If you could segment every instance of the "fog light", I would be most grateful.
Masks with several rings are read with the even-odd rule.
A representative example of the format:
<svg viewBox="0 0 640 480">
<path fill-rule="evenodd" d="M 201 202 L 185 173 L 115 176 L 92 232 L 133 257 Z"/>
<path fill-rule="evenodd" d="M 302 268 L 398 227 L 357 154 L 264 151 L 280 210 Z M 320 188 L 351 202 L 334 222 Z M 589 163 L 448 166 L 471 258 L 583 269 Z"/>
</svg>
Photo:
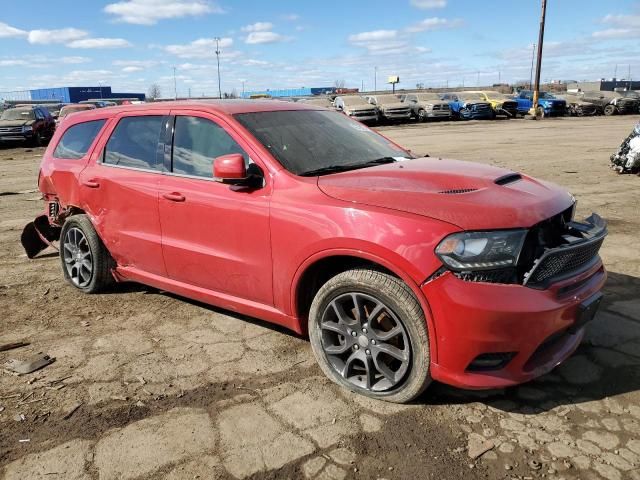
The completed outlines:
<svg viewBox="0 0 640 480">
<path fill-rule="evenodd" d="M 517 352 L 499 352 L 494 353 L 486 353 L 479 355 L 471 362 L 467 368 L 467 371 L 485 371 L 496 370 L 504 368 L 511 360 L 515 356 Z"/>
</svg>

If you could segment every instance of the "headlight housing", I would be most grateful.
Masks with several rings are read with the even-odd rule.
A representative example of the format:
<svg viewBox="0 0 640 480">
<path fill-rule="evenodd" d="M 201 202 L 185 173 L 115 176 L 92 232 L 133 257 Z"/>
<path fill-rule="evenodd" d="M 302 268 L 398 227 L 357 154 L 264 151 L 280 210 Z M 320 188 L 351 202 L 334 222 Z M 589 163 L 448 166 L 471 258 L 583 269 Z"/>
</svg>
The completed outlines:
<svg viewBox="0 0 640 480">
<path fill-rule="evenodd" d="M 509 268 L 516 267 L 525 239 L 527 231 L 523 229 L 510 230 L 479 232 L 459 232 L 448 236 L 440 242 L 435 251 L 447 268 L 457 272 L 465 272 Z"/>
<path fill-rule="evenodd" d="M 23 132 L 28 132 L 33 130 L 33 127 L 31 126 L 23 126 L 22 129 Z"/>
</svg>

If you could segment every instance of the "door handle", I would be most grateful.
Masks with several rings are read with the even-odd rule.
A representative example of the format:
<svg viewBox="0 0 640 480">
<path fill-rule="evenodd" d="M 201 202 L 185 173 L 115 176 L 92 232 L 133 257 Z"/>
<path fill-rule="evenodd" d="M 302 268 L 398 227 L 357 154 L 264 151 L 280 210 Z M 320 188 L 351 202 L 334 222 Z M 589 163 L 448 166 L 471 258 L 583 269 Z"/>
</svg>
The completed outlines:
<svg viewBox="0 0 640 480">
<path fill-rule="evenodd" d="M 176 202 L 183 202 L 187 199 L 186 198 L 185 196 L 178 192 L 170 192 L 172 193 L 167 193 L 163 194 L 163 197 L 168 200 Z"/>
<path fill-rule="evenodd" d="M 97 180 L 93 179 L 89 180 L 83 181 L 83 185 L 90 188 L 99 188 L 100 184 Z"/>
</svg>

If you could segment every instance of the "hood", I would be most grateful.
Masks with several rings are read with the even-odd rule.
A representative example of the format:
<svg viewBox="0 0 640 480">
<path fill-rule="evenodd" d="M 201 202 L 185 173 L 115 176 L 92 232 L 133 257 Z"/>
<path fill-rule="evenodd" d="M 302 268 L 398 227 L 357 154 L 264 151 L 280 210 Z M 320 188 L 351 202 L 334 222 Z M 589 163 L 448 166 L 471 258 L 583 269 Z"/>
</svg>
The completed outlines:
<svg viewBox="0 0 640 480">
<path fill-rule="evenodd" d="M 421 158 L 358 170 L 318 177 L 318 186 L 326 195 L 344 201 L 385 208 L 424 216 L 447 222 L 465 230 L 477 230 L 511 228 L 528 228 L 572 206 L 573 197 L 567 192 L 555 185 L 537 180 L 505 169 L 477 163 L 431 158 Z"/>
<path fill-rule="evenodd" d="M 553 105 L 554 104 L 566 104 L 566 101 L 562 99 L 540 99 L 539 102 L 545 104 Z"/>
<path fill-rule="evenodd" d="M 461 100 L 460 103 L 465 107 L 480 106 L 484 105 L 490 107 L 491 106 L 490 102 L 478 100 L 474 100 L 466 101 Z"/>
<path fill-rule="evenodd" d="M 431 105 L 449 105 L 449 103 L 448 101 L 438 100 L 427 100 L 429 101 L 423 100 L 425 101 L 421 101 L 418 103 L 420 106 Z"/>
<path fill-rule="evenodd" d="M 343 110 L 356 112 L 365 111 L 375 111 L 375 106 L 373 105 L 356 105 L 352 106 L 345 106 Z"/>
<path fill-rule="evenodd" d="M 398 102 L 383 103 L 378 105 L 379 108 L 384 109 L 409 109 L 408 105 L 404 103 L 398 101 Z"/>
<path fill-rule="evenodd" d="M 31 125 L 36 121 L 34 120 L 0 120 L 0 127 L 17 127 L 22 126 Z"/>
</svg>

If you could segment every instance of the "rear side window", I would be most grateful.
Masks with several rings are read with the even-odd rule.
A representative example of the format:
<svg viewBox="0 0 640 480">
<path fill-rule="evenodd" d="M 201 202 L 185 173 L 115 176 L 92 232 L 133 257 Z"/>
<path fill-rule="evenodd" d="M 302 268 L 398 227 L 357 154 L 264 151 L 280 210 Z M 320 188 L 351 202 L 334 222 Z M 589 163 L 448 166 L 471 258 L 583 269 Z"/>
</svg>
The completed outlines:
<svg viewBox="0 0 640 480">
<path fill-rule="evenodd" d="M 135 116 L 122 118 L 114 130 L 105 148 L 104 159 L 105 164 L 115 165 L 133 168 L 156 170 L 162 170 L 164 154 L 160 140 L 163 124 L 163 116 Z"/>
<path fill-rule="evenodd" d="M 106 120 L 95 120 L 74 125 L 66 130 L 55 149 L 53 154 L 54 158 L 63 159 L 80 159 L 84 157 L 104 124 Z"/>
<path fill-rule="evenodd" d="M 247 165 L 250 158 L 225 130 L 215 123 L 207 119 L 188 116 L 177 116 L 175 124 L 173 155 L 173 173 L 208 178 L 213 178 L 213 162 L 216 157 L 234 153 L 242 154 Z"/>
</svg>

